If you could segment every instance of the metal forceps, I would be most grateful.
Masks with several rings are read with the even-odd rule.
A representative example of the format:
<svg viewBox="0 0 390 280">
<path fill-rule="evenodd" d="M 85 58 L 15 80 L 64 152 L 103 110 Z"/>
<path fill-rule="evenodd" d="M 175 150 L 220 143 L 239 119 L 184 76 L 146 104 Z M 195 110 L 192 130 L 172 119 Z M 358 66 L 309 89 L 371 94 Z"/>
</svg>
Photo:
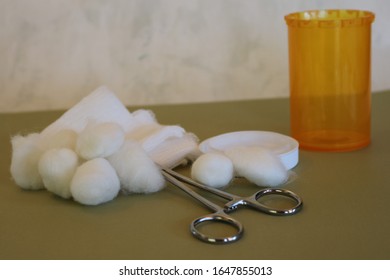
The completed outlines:
<svg viewBox="0 0 390 280">
<path fill-rule="evenodd" d="M 303 205 L 301 198 L 296 194 L 288 190 L 273 188 L 269 188 L 258 191 L 251 196 L 247 197 L 243 197 L 228 193 L 224 191 L 206 186 L 196 182 L 170 169 L 162 168 L 162 173 L 166 180 L 182 190 L 203 204 L 208 208 L 215 212 L 197 218 L 191 222 L 190 228 L 192 235 L 201 240 L 202 241 L 215 244 L 221 244 L 233 242 L 239 240 L 243 234 L 243 227 L 241 223 L 227 214 L 235 210 L 241 206 L 248 206 L 254 209 L 270 215 L 277 215 L 281 216 L 294 214 L 300 211 Z M 202 224 L 208 222 L 220 222 L 228 224 L 236 229 L 236 233 L 232 235 L 223 237 L 212 237 L 199 231 L 198 227 Z M 295 203 L 292 208 L 284 209 L 277 209 L 271 208 L 259 202 L 258 199 L 270 194 L 279 195 L 291 198 Z M 195 187 L 214 194 L 229 201 L 222 207 L 208 200 L 183 183 L 186 183 Z"/>
</svg>

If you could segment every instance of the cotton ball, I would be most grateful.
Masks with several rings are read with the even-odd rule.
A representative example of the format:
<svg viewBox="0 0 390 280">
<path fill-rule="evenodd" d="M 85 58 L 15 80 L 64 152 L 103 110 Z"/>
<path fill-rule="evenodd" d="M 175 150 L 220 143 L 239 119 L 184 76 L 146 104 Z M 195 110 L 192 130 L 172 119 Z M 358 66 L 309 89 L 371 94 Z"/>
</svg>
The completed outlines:
<svg viewBox="0 0 390 280">
<path fill-rule="evenodd" d="M 125 134 L 123 130 L 119 124 L 114 123 L 110 122 L 111 123 L 104 123 L 96 124 L 92 123 L 88 124 L 84 130 L 79 134 L 76 145 L 76 152 L 83 158 L 87 160 L 100 157 L 106 157 L 111 155 L 117 151 L 121 147 L 123 143 L 125 138 Z"/>
<path fill-rule="evenodd" d="M 124 190 L 131 193 L 147 193 L 156 192 L 162 189 L 165 185 L 165 180 L 159 168 L 152 160 L 142 148 L 139 143 L 129 140 L 127 140 L 118 152 L 107 158 L 116 171 L 120 179 L 122 188 Z"/>
<path fill-rule="evenodd" d="M 120 183 L 117 175 L 114 169 L 106 159 L 102 158 L 96 158 L 84 163 L 78 167 L 71 182 L 70 190 L 72 195 L 75 200 L 82 204 L 89 205 L 96 205 L 110 201 L 116 197 L 120 189 Z"/>
<path fill-rule="evenodd" d="M 26 136 L 19 135 L 12 137 L 11 141 L 12 147 L 12 156 L 10 170 L 11 174 L 17 185 L 24 189 L 31 190 L 37 190 L 43 188 L 43 182 L 38 170 L 38 162 L 42 154 L 42 151 L 39 146 L 39 141 L 40 137 L 38 133 L 33 133 Z"/>
<path fill-rule="evenodd" d="M 288 172 L 283 164 L 280 160 L 277 155 L 266 149 L 259 147 L 236 147 L 225 151 L 225 154 L 232 160 L 236 174 L 243 177 L 259 186 L 270 187 L 274 187 L 282 184 L 286 182 L 288 178 Z"/>
<path fill-rule="evenodd" d="M 42 137 L 41 142 L 42 147 L 46 150 L 53 149 L 66 148 L 74 150 L 76 146 L 76 143 L 78 135 L 77 132 L 71 129 L 63 129 L 51 135 L 46 137 Z"/>
<path fill-rule="evenodd" d="M 230 183 L 233 178 L 234 174 L 233 164 L 231 160 L 223 154 L 211 153 L 207 153 L 202 155 L 196 159 L 192 166 L 191 173 L 191 177 L 195 180 L 208 186 L 218 188 L 225 186 Z"/>
<path fill-rule="evenodd" d="M 70 185 L 71 181 L 74 174 L 77 168 L 78 164 L 78 157 L 76 153 L 72 150 L 65 148 L 60 149 L 52 149 L 45 152 L 42 156 L 39 162 L 39 171 L 42 177 L 44 185 L 48 191 L 50 191 L 64 198 L 71 198 Z"/>
</svg>

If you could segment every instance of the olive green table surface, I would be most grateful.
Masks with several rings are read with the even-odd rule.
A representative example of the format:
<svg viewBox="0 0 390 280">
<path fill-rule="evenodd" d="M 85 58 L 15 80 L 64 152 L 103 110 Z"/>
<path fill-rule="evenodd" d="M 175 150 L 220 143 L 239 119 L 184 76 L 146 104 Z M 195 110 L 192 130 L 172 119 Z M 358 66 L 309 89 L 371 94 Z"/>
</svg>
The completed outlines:
<svg viewBox="0 0 390 280">
<path fill-rule="evenodd" d="M 226 245 L 212 245 L 197 240 L 190 234 L 189 225 L 193 219 L 208 213 L 207 209 L 180 190 L 169 184 L 161 192 L 145 195 L 120 195 L 111 202 L 97 206 L 85 206 L 70 200 L 62 199 L 46 191 L 24 191 L 13 182 L 9 170 L 11 158 L 10 136 L 20 133 L 38 132 L 61 116 L 64 111 L 55 111 L 0 114 L 0 259 L 236 259 L 390 259 L 390 92 L 373 93 L 372 104 L 372 142 L 370 146 L 357 151 L 341 153 L 330 153 L 299 150 L 299 164 L 293 169 L 296 179 L 284 187 L 299 194 L 304 199 L 304 206 L 301 212 L 293 216 L 281 217 L 266 215 L 250 209 L 240 209 L 231 215 L 243 223 L 245 230 L 243 238 L 237 242 Z M 289 136 L 289 100 L 279 99 L 239 101 L 198 104 L 150 106 L 142 108 L 152 109 L 161 124 L 178 124 L 197 135 L 201 140 L 226 132 L 249 130 L 275 131 Z M 240 194 L 249 194 L 259 188 L 245 181 L 236 179 L 226 190 Z M 190 168 L 186 167 L 176 170 L 188 176 Z"/>
</svg>

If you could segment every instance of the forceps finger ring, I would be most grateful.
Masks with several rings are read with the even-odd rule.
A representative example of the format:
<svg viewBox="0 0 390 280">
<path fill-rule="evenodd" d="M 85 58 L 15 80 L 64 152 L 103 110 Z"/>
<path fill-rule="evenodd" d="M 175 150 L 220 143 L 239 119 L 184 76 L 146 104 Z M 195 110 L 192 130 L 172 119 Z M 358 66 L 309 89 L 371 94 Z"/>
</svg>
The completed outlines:
<svg viewBox="0 0 390 280">
<path fill-rule="evenodd" d="M 218 211 L 218 212 L 200 217 L 192 221 L 190 229 L 192 234 L 197 238 L 203 241 L 210 243 L 219 244 L 223 244 L 232 242 L 236 241 L 242 237 L 243 233 L 243 227 L 241 223 L 234 219 L 229 216 L 222 211 Z M 236 232 L 235 234 L 228 236 L 218 237 L 214 237 L 205 234 L 198 230 L 199 227 L 209 222 L 215 223 L 219 222 L 227 224 L 235 228 Z"/>
<path fill-rule="evenodd" d="M 298 195 L 291 191 L 284 189 L 276 189 L 268 188 L 259 191 L 246 200 L 247 205 L 252 207 L 267 214 L 283 216 L 284 215 L 290 215 L 294 214 L 298 212 L 302 209 L 303 205 L 302 199 Z M 283 196 L 293 200 L 294 202 L 294 206 L 290 208 L 282 209 L 278 209 L 269 207 L 262 203 L 258 202 L 259 199 L 267 196 L 272 195 Z"/>
</svg>

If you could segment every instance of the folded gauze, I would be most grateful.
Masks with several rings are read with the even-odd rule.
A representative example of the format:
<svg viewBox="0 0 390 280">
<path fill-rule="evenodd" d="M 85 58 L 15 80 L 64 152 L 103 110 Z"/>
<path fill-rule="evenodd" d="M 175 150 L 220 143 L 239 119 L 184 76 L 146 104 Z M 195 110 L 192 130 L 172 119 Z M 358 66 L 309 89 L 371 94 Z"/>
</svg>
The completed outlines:
<svg viewBox="0 0 390 280">
<path fill-rule="evenodd" d="M 79 203 L 87 205 L 96 205 L 107 202 L 115 198 L 121 189 L 126 193 L 147 193 L 159 191 L 165 186 L 165 181 L 160 171 L 160 167 L 171 168 L 193 159 L 199 154 L 197 137 L 178 125 L 160 125 L 152 111 L 140 109 L 131 113 L 109 89 L 103 86 L 98 88 L 67 111 L 58 119 L 41 132 L 27 135 L 16 135 L 11 138 L 12 147 L 11 174 L 17 185 L 26 190 L 36 190 L 45 188 L 49 191 L 64 198 L 72 198 Z"/>
</svg>

